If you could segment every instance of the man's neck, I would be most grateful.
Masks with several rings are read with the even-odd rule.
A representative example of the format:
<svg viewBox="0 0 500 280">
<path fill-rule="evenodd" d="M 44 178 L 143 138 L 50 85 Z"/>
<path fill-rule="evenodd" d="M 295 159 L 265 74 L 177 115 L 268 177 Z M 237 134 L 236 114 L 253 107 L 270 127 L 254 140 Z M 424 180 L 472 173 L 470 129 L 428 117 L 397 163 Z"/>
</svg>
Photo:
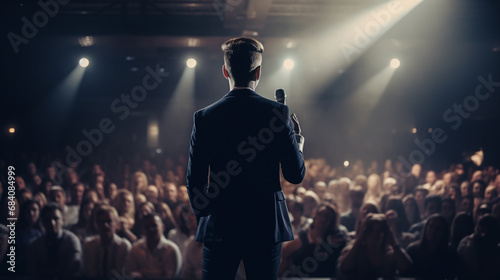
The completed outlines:
<svg viewBox="0 0 500 280">
<path fill-rule="evenodd" d="M 161 235 L 159 238 L 149 239 L 147 237 L 146 242 L 148 248 L 151 252 L 157 247 L 161 239 Z"/>
<path fill-rule="evenodd" d="M 104 247 L 106 247 L 110 244 L 112 243 L 114 236 L 114 234 L 110 236 L 106 234 L 107 235 L 102 235 L 100 236 L 101 240 L 101 244 L 102 243 Z"/>
<path fill-rule="evenodd" d="M 235 84 L 234 81 L 230 80 L 229 79 L 229 84 L 230 90 L 242 89 L 246 89 L 255 90 L 256 86 L 256 82 L 254 81 L 249 81 L 248 83 L 244 84 Z"/>
</svg>

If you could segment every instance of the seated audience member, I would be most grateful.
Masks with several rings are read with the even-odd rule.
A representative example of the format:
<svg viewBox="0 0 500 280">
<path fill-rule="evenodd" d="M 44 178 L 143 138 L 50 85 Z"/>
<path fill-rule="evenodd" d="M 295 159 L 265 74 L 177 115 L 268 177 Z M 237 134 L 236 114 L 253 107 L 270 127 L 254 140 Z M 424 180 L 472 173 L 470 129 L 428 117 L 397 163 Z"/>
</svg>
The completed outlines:
<svg viewBox="0 0 500 280">
<path fill-rule="evenodd" d="M 465 195 L 467 196 L 462 196 L 459 207 L 459 211 L 469 212 L 469 213 L 473 214 L 474 210 L 474 199 L 472 195 Z"/>
<path fill-rule="evenodd" d="M 494 199 L 498 197 L 498 195 L 496 191 L 496 187 L 494 185 L 490 185 L 485 189 L 484 196 L 484 200 L 483 202 L 489 203 L 493 201 Z"/>
<path fill-rule="evenodd" d="M 406 194 L 414 194 L 415 189 L 417 188 L 420 176 L 421 170 L 421 166 L 418 164 L 414 164 L 411 169 L 411 170 L 410 174 L 405 174 L 404 178 L 402 182 L 402 187 L 405 195 Z"/>
<path fill-rule="evenodd" d="M 32 276 L 51 277 L 73 277 L 81 275 L 82 269 L 82 254 L 81 245 L 78 237 L 71 232 L 63 228 L 64 222 L 63 214 L 59 205 L 51 203 L 44 207 L 41 212 L 41 217 L 42 223 L 45 229 L 45 234 L 33 242 L 28 248 L 27 273 Z"/>
<path fill-rule="evenodd" d="M 463 181 L 460 185 L 460 189 L 461 197 L 469 196 L 472 195 L 472 186 L 469 181 Z"/>
<path fill-rule="evenodd" d="M 369 214 L 364 220 L 359 231 L 354 241 L 343 249 L 342 253 L 339 259 L 339 265 L 340 273 L 346 276 L 347 279 L 369 279 L 379 277 L 392 277 L 396 276 L 397 272 L 403 273 L 407 273 L 411 266 L 411 260 L 405 251 L 398 244 L 387 224 L 386 219 L 384 214 Z"/>
<path fill-rule="evenodd" d="M 326 183 L 322 181 L 318 181 L 320 182 L 316 182 L 314 185 L 313 191 L 317 194 L 320 200 L 320 202 L 324 202 L 325 195 L 327 187 Z"/>
<path fill-rule="evenodd" d="M 159 204 L 158 208 L 158 214 L 159 214 L 164 226 L 164 236 L 167 237 L 170 231 L 178 226 L 177 225 L 177 224 L 173 214 L 171 210 L 167 204 L 163 202 Z"/>
<path fill-rule="evenodd" d="M 79 206 L 74 205 L 72 206 L 66 205 L 66 193 L 62 187 L 58 186 L 52 186 L 49 192 L 48 201 L 51 202 L 58 203 L 62 211 L 64 219 L 64 227 L 68 228 L 78 222 L 78 218 Z"/>
<path fill-rule="evenodd" d="M 293 219 L 291 219 L 292 229 L 295 234 L 297 233 L 304 228 L 309 224 L 311 219 L 306 218 L 303 214 L 304 213 L 304 209 L 303 204 L 300 197 L 293 197 L 293 196 L 287 199 L 286 198 L 287 206 L 287 207 Z"/>
<path fill-rule="evenodd" d="M 131 192 L 127 190 L 123 189 L 122 189 L 117 192 L 117 193 L 115 197 L 112 201 L 112 205 L 117 211 L 120 218 L 123 218 L 128 220 L 130 224 L 134 224 L 135 210 L 134 198 Z"/>
<path fill-rule="evenodd" d="M 93 200 L 89 199 L 85 199 L 82 203 L 79 210 L 78 223 L 70 227 L 70 230 L 78 236 L 83 246 L 85 238 L 86 238 L 97 233 L 95 227 L 92 217 L 93 210 L 96 205 Z"/>
<path fill-rule="evenodd" d="M 79 182 L 72 184 L 70 188 L 70 201 L 69 205 L 74 205 L 79 206 L 82 204 L 84 195 L 86 188 L 84 184 L 80 182 Z"/>
<path fill-rule="evenodd" d="M 96 190 L 94 189 L 87 189 L 84 193 L 83 200 L 90 199 L 96 203 L 100 202 L 99 196 Z"/>
<path fill-rule="evenodd" d="M 367 190 L 364 197 L 365 203 L 366 201 L 370 201 L 372 200 L 378 203 L 380 203 L 383 194 L 382 189 L 382 183 L 379 175 L 375 174 L 372 174 L 368 176 L 367 183 Z"/>
<path fill-rule="evenodd" d="M 403 199 L 403 204 L 404 206 L 407 219 L 410 226 L 417 223 L 421 221 L 419 209 L 416 201 L 412 194 L 408 194 L 410 195 L 406 195 Z"/>
<path fill-rule="evenodd" d="M 149 185 L 146 190 L 145 192 L 146 200 L 150 202 L 154 204 L 152 205 L 157 205 L 159 201 L 159 193 L 158 188 L 154 185 Z"/>
<path fill-rule="evenodd" d="M 298 186 L 294 189 L 293 194 L 295 197 L 299 197 L 301 200 L 302 202 L 305 196 L 306 190 L 305 188 L 301 186 Z"/>
<path fill-rule="evenodd" d="M 165 189 L 164 193 L 165 197 L 164 200 L 169 206 L 172 210 L 178 205 L 178 190 L 176 185 L 172 182 L 166 182 L 165 185 Z"/>
<path fill-rule="evenodd" d="M 459 209 L 460 206 L 461 196 L 460 188 L 459 188 L 458 184 L 454 183 L 449 187 L 449 191 L 446 197 L 444 198 L 447 198 L 452 199 L 455 205 L 455 210 Z"/>
<path fill-rule="evenodd" d="M 462 270 L 459 275 L 459 279 L 500 279 L 500 248 L 499 244 L 500 240 L 500 231 L 499 226 L 491 215 L 487 214 L 482 216 L 476 225 L 474 233 L 462 239 L 457 249 L 461 262 L 461 266 Z"/>
<path fill-rule="evenodd" d="M 314 211 L 320 203 L 320 199 L 319 198 L 314 191 L 310 190 L 307 190 L 305 194 L 303 199 L 304 211 L 304 216 L 307 218 L 312 218 L 314 215 Z"/>
<path fill-rule="evenodd" d="M 385 179 L 384 178 L 383 185 L 383 194 L 386 195 L 391 195 L 391 191 L 393 187 L 394 186 L 395 186 L 397 182 L 395 178 L 390 177 Z"/>
<path fill-rule="evenodd" d="M 138 206 L 136 213 L 135 222 L 131 230 L 134 235 L 139 239 L 142 235 L 142 231 L 143 233 L 142 227 L 143 217 L 147 215 L 155 212 L 155 208 L 153 204 L 150 202 L 146 201 Z"/>
<path fill-rule="evenodd" d="M 431 187 L 429 191 L 429 194 L 432 195 L 438 195 L 442 197 L 444 197 L 447 195 L 448 191 L 448 187 L 443 180 L 437 180 Z"/>
<path fill-rule="evenodd" d="M 359 212 L 356 222 L 355 231 L 353 232 L 349 232 L 350 237 L 355 237 L 358 231 L 361 227 L 361 225 L 368 214 L 373 213 L 379 213 L 378 206 L 373 202 L 368 202 L 364 203 Z"/>
<path fill-rule="evenodd" d="M 131 244 L 127 239 L 119 237 L 116 233 L 119 221 L 118 215 L 116 209 L 108 205 L 101 205 L 96 207 L 93 218 L 98 234 L 87 238 L 84 244 L 84 273 L 86 277 L 97 277 L 111 279 L 114 275 L 113 270 L 121 276 L 125 266 L 131 248 Z"/>
<path fill-rule="evenodd" d="M 17 192 L 16 196 L 18 200 L 19 204 L 19 205 L 23 205 L 25 201 L 32 199 L 33 197 L 32 193 L 30 189 L 25 188 L 18 191 Z"/>
<path fill-rule="evenodd" d="M 419 208 L 420 216 L 421 214 L 420 219 L 425 219 L 425 200 L 429 192 L 428 191 L 428 190 L 423 188 L 419 186 L 415 189 L 414 196 L 415 199 Z"/>
<path fill-rule="evenodd" d="M 133 175 L 131 179 L 130 188 L 131 193 L 135 195 L 134 196 L 138 194 L 143 193 L 146 191 L 148 185 L 148 181 L 147 177 L 145 173 L 140 171 L 136 171 Z"/>
<path fill-rule="evenodd" d="M 442 206 L 442 199 L 440 196 L 434 195 L 430 195 L 426 197 L 424 205 L 425 208 L 424 213 L 425 220 L 411 226 L 409 230 L 409 232 L 415 234 L 417 240 L 420 239 L 420 235 L 426 221 L 427 217 L 428 217 L 434 214 L 438 214 L 441 212 Z"/>
<path fill-rule="evenodd" d="M 476 180 L 471 183 L 472 187 L 472 194 L 474 198 L 474 206 L 473 210 L 474 212 L 478 209 L 479 205 L 483 202 L 484 198 L 485 188 L 486 190 L 486 184 L 484 181 L 480 180 Z"/>
<path fill-rule="evenodd" d="M 282 262 L 280 266 L 279 273 L 282 277 L 299 276 L 303 276 L 305 272 L 308 277 L 336 277 L 336 263 L 341 251 L 345 245 L 347 240 L 346 233 L 339 230 L 338 225 L 338 213 L 336 209 L 328 205 L 320 205 L 317 210 L 312 224 L 307 228 L 298 233 L 298 238 L 292 241 L 285 243 L 282 250 Z M 304 267 L 309 259 L 313 259 L 316 257 L 321 259 L 314 271 L 303 272 L 299 272 L 293 269 L 295 267 Z"/>
<path fill-rule="evenodd" d="M 435 171 L 431 170 L 427 172 L 425 178 L 425 183 L 423 186 L 423 188 L 427 189 L 430 193 L 431 190 L 431 187 L 436 183 L 437 179 L 437 177 Z"/>
<path fill-rule="evenodd" d="M 115 198 L 118 193 L 118 185 L 117 187 L 116 183 L 110 182 L 110 183 L 105 185 L 104 191 L 105 197 L 108 201 L 112 202 Z"/>
<path fill-rule="evenodd" d="M 168 235 L 168 239 L 174 242 L 179 248 L 183 257 L 185 256 L 187 246 L 189 242 L 190 237 L 195 235 L 197 228 L 196 218 L 189 205 L 182 205 L 181 208 L 179 218 L 177 223 L 178 227 L 170 231 Z"/>
<path fill-rule="evenodd" d="M 395 210 L 391 209 L 390 209 L 385 213 L 387 221 L 387 222 L 391 231 L 396 239 L 398 244 L 403 248 L 407 248 L 407 247 L 411 242 L 415 241 L 415 237 L 413 234 L 403 231 L 401 226 L 401 222 L 398 218 L 398 214 Z"/>
<path fill-rule="evenodd" d="M 335 201 L 337 201 L 338 205 L 338 209 L 340 213 L 343 213 L 349 210 L 350 203 L 349 192 L 350 188 L 351 190 L 352 183 L 350 179 L 346 177 L 339 178 L 337 190 L 335 191 L 334 196 Z"/>
<path fill-rule="evenodd" d="M 445 218 L 447 222 L 449 227 L 451 227 L 453 220 L 456 214 L 455 202 L 450 198 L 444 198 L 442 201 L 442 207 L 441 212 L 440 214 Z"/>
<path fill-rule="evenodd" d="M 350 191 L 351 209 L 348 211 L 342 214 L 340 219 L 340 223 L 346 227 L 348 231 L 354 231 L 355 229 L 356 221 L 359 214 L 360 209 L 363 203 L 364 197 L 364 193 L 361 186 L 354 186 Z"/>
<path fill-rule="evenodd" d="M 23 274 L 26 272 L 26 268 L 28 252 L 28 248 L 30 244 L 43 235 L 43 230 L 41 226 L 40 218 L 40 214 L 41 208 L 38 202 L 34 200 L 29 200 L 22 204 L 21 206 L 19 218 L 17 222 L 16 229 L 17 235 L 15 236 L 16 254 L 16 262 L 17 272 Z"/>
<path fill-rule="evenodd" d="M 40 207 L 40 209 L 43 209 L 46 204 L 47 206 L 47 200 L 45 194 L 41 192 L 38 192 L 34 194 L 33 199 L 37 201 L 39 203 Z"/>
<path fill-rule="evenodd" d="M 180 185 L 178 189 L 178 202 L 180 203 L 189 204 L 190 202 L 188 193 L 187 188 L 185 185 Z"/>
<path fill-rule="evenodd" d="M 181 253 L 177 245 L 163 236 L 164 227 L 159 214 L 147 214 L 143 219 L 143 237 L 135 243 L 131 250 L 127 268 L 132 277 L 157 278 L 172 278 L 180 276 L 182 264 L 182 258 Z"/>
<path fill-rule="evenodd" d="M 451 229 L 451 238 L 450 243 L 453 248 L 457 249 L 460 242 L 463 238 L 473 233 L 474 231 L 474 221 L 471 213 L 465 212 L 459 212 L 455 217 L 452 224 Z"/>
<path fill-rule="evenodd" d="M 409 275 L 418 279 L 454 279 L 457 274 L 458 266 L 458 257 L 454 248 L 449 245 L 449 227 L 445 218 L 437 213 L 428 218 L 425 224 L 422 235 L 421 240 L 414 242 L 407 248 L 407 252 L 413 261 L 411 270 Z"/>
</svg>

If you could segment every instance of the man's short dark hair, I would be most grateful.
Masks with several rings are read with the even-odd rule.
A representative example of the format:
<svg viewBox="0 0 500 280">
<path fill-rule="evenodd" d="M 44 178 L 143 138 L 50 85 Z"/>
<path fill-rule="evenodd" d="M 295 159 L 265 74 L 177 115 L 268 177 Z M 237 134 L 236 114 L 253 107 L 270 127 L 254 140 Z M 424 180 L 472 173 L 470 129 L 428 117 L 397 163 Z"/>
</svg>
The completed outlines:
<svg viewBox="0 0 500 280">
<path fill-rule="evenodd" d="M 55 203 L 49 203 L 43 208 L 40 214 L 40 217 L 44 218 L 47 214 L 56 210 L 59 210 L 63 215 L 63 212 L 59 204 Z"/>
<path fill-rule="evenodd" d="M 224 54 L 224 64 L 229 75 L 235 82 L 235 85 L 245 84 L 253 79 L 252 74 L 262 61 L 262 54 L 264 50 L 263 44 L 253 38 L 241 37 L 228 40 L 221 45 L 221 48 Z"/>
</svg>

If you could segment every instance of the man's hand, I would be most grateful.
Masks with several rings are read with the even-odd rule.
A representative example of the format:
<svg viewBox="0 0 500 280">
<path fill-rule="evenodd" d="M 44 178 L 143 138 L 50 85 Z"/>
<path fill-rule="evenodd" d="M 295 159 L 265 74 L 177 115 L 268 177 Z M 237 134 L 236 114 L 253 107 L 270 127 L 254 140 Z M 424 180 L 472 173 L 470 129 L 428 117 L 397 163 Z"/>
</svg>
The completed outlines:
<svg viewBox="0 0 500 280">
<path fill-rule="evenodd" d="M 290 116 L 294 127 L 294 130 L 295 134 L 299 134 L 299 135 L 301 134 L 301 130 L 299 122 L 296 115 L 295 114 L 291 114 Z"/>
</svg>

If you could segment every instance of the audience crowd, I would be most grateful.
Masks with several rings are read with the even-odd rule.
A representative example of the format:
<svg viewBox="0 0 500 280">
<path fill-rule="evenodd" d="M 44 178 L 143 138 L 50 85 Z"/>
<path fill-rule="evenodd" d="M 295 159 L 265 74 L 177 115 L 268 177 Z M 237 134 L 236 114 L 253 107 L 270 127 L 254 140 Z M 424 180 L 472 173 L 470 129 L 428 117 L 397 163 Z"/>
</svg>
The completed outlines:
<svg viewBox="0 0 500 280">
<path fill-rule="evenodd" d="M 380 277 L 411 277 L 423 279 L 500 279 L 500 171 L 491 166 L 479 167 L 469 162 L 454 164 L 445 170 L 424 170 L 417 164 L 405 171 L 400 163 L 387 160 L 383 166 L 374 161 L 365 166 L 361 160 L 348 167 L 333 167 L 323 158 L 306 159 L 307 172 L 302 184 L 294 185 L 281 179 L 296 240 L 283 243 L 280 277 L 334 277 L 344 279 L 374 279 Z M 133 277 L 201 279 L 203 244 L 193 241 L 197 229 L 196 220 L 190 206 L 186 186 L 186 156 L 146 159 L 134 154 L 129 161 L 122 156 L 94 159 L 92 164 L 82 164 L 61 168 L 63 162 L 46 158 L 24 161 L 16 165 L 15 180 L 16 192 L 14 200 L 7 197 L 7 165 L 0 159 L 0 276 L 8 273 L 8 218 L 17 217 L 15 242 L 16 258 L 16 275 L 62 277 L 75 276 L 96 277 L 110 279 L 125 275 Z M 14 212 L 9 209 L 9 201 L 15 202 Z M 240 266 L 238 275 L 244 275 L 244 266 Z"/>
</svg>

